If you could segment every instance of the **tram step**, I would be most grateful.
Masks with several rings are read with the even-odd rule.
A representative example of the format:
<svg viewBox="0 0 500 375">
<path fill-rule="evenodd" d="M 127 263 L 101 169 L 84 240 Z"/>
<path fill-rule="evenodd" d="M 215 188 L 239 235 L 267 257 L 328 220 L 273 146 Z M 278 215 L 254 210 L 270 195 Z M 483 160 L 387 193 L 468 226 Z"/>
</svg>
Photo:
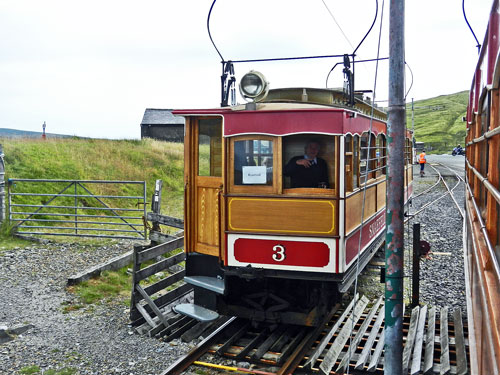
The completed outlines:
<svg viewBox="0 0 500 375">
<path fill-rule="evenodd" d="M 221 295 L 224 294 L 225 290 L 224 280 L 219 279 L 214 277 L 202 276 L 185 276 L 184 279 L 185 282 L 195 286 L 210 290 Z"/>
<path fill-rule="evenodd" d="M 174 306 L 174 310 L 178 313 L 195 319 L 201 322 L 207 322 L 212 321 L 218 318 L 219 314 L 216 312 L 195 304 L 189 304 L 181 304 Z"/>
</svg>

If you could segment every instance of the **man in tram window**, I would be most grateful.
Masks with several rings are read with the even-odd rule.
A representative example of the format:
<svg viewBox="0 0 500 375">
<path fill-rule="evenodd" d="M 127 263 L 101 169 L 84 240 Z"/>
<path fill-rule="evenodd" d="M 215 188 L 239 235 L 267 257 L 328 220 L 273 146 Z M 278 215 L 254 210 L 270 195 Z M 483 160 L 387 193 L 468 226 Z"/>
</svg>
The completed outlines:
<svg viewBox="0 0 500 375">
<path fill-rule="evenodd" d="M 328 177 L 328 170 L 326 161 L 318 156 L 320 150 L 320 146 L 319 142 L 313 140 L 308 142 L 305 147 L 305 154 L 303 155 L 293 157 L 287 164 L 284 169 L 284 175 L 291 177 L 291 188 L 329 188 Z"/>
</svg>

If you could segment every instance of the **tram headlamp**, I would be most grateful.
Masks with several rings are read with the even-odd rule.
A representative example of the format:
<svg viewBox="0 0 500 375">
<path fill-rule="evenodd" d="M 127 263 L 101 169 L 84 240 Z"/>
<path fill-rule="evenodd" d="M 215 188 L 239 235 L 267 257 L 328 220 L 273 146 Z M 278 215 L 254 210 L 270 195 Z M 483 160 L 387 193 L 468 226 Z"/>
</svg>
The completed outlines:
<svg viewBox="0 0 500 375">
<path fill-rule="evenodd" d="M 241 95 L 246 99 L 257 101 L 263 99 L 267 95 L 268 91 L 268 83 L 262 73 L 255 71 L 251 71 L 244 75 L 241 80 L 239 86 Z"/>
</svg>

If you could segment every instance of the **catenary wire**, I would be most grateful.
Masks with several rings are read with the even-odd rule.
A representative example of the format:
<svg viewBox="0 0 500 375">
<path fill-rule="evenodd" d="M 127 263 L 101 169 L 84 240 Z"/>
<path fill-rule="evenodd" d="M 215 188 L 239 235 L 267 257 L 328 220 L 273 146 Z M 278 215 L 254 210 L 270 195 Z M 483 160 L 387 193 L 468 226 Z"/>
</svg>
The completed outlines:
<svg viewBox="0 0 500 375">
<path fill-rule="evenodd" d="M 479 54 L 481 49 L 481 45 L 478 40 L 471 26 L 468 21 L 465 10 L 465 0 L 462 0 L 462 8 L 465 21 L 467 24 L 475 40 L 477 45 L 476 46 L 478 49 L 478 54 Z"/>
<path fill-rule="evenodd" d="M 389 59 L 389 57 L 384 57 L 382 58 L 369 59 L 354 61 L 352 61 L 353 65 L 357 63 L 371 62 L 375 61 L 376 62 Z M 338 62 L 340 63 L 337 63 L 332 67 L 327 75 L 326 80 L 326 88 L 328 88 L 328 83 L 329 77 L 332 72 L 338 65 L 342 64 L 342 62 Z M 344 56 L 343 54 L 342 57 Z"/>
<path fill-rule="evenodd" d="M 370 154 L 370 150 L 373 124 L 374 106 L 371 107 L 370 125 L 368 135 L 367 144 L 365 178 L 364 184 L 365 188 L 363 191 L 362 207 L 361 212 L 361 222 L 356 264 L 356 275 L 354 289 L 354 296 L 356 296 L 357 292 L 359 273 L 360 262 L 361 242 L 363 228 L 366 197 L 366 186 L 368 177 L 369 165 L 368 159 Z M 375 101 L 376 95 L 378 72 L 379 59 L 383 19 L 384 0 L 382 2 L 382 8 L 378 41 L 377 52 L 377 61 L 375 71 L 373 91 L 373 101 Z M 348 363 L 349 364 L 352 354 L 351 344 L 354 330 L 354 319 L 351 320 L 351 330 L 349 338 Z M 352 310 L 353 315 L 358 300 L 355 298 Z M 349 374 L 349 365 L 347 366 L 347 374 Z M 377 2 L 377 9 L 378 7 L 378 0 Z"/>
<path fill-rule="evenodd" d="M 332 13 L 327 5 L 324 0 L 321 0 L 323 4 L 327 10 L 333 20 L 348 43 L 354 50 L 354 48 L 352 44 L 348 38 Z"/>
<path fill-rule="evenodd" d="M 412 87 L 414 82 L 414 78 L 413 73 L 409 64 L 405 61 L 405 64 L 409 71 L 411 76 L 411 82 L 410 86 L 407 91 L 405 96 L 404 99 L 406 102 L 406 99 Z"/>
<path fill-rule="evenodd" d="M 357 51 L 362 44 L 365 40 L 373 28 L 376 22 L 378 14 L 378 0 L 376 0 L 376 10 L 373 22 L 368 31 L 365 35 L 352 54 L 354 56 Z M 380 29 L 380 35 L 381 33 L 381 27 Z M 380 45 L 380 40 L 379 43 Z M 382 23 L 381 24 L 382 26 Z M 380 39 L 380 36 L 379 37 Z M 380 46 L 379 47 L 380 49 Z"/>
<path fill-rule="evenodd" d="M 214 0 L 210 8 L 207 19 L 207 28 L 209 37 L 213 45 L 216 50 L 222 61 L 224 61 L 224 59 L 222 55 L 215 44 L 211 35 L 210 28 L 210 21 L 211 13 L 216 2 L 216 0 Z"/>
</svg>

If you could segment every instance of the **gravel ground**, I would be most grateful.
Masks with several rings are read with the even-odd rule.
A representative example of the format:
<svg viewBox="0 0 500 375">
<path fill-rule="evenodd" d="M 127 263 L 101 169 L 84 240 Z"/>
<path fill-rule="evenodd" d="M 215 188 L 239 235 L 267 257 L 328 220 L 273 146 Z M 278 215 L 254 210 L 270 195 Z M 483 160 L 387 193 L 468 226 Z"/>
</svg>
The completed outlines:
<svg viewBox="0 0 500 375">
<path fill-rule="evenodd" d="M 440 307 L 448 306 L 450 311 L 460 307 L 464 316 L 466 312 L 465 285 L 463 262 L 463 242 L 462 238 L 463 222 L 457 207 L 450 196 L 448 196 L 433 204 L 417 215 L 412 222 L 421 224 L 421 239 L 430 243 L 432 253 L 429 259 L 422 260 L 420 264 L 421 278 L 420 286 L 421 302 Z M 450 171 L 434 164 L 443 162 L 464 177 L 464 156 L 430 155 L 427 160 L 441 172 L 451 190 L 457 183 L 457 180 Z M 422 178 L 418 177 L 418 170 L 414 171 L 416 181 L 415 188 L 415 195 L 432 185 L 437 180 L 437 173 L 431 168 L 426 165 L 426 175 Z M 441 187 L 439 190 L 435 189 L 418 197 L 414 201 L 411 212 L 415 212 L 426 203 L 438 198 L 444 191 Z M 465 186 L 462 181 L 453 191 L 454 196 L 463 212 L 464 206 Z M 411 244 L 411 234 L 407 243 Z"/>
<path fill-rule="evenodd" d="M 457 207 L 449 195 L 430 205 L 405 224 L 405 293 L 404 297 L 407 304 L 411 302 L 413 224 L 420 223 L 421 240 L 427 241 L 431 247 L 431 255 L 427 258 L 422 258 L 420 265 L 420 303 L 440 308 L 447 306 L 450 314 L 455 308 L 460 307 L 464 316 L 466 312 L 465 289 L 463 262 L 462 220 Z M 456 185 L 457 181 L 450 171 L 442 167 L 438 167 L 437 163 L 442 163 L 449 166 L 463 177 L 464 173 L 464 156 L 431 155 L 427 157 L 428 163 L 425 169 L 425 177 L 419 177 L 419 165 L 414 165 L 414 196 L 413 203 L 410 209 L 410 214 L 416 213 L 420 208 L 441 196 L 446 190 L 441 183 L 426 193 L 418 195 L 434 185 L 438 178 L 437 174 L 430 165 L 439 169 L 450 189 Z M 379 268 L 372 269 L 368 268 L 360 278 L 358 289 L 359 293 L 367 295 L 371 299 L 375 299 L 384 292 L 384 284 L 379 283 Z M 453 191 L 455 198 L 463 210 L 464 204 L 464 183 L 460 183 Z M 384 262 L 384 254 L 378 254 L 380 261 Z"/>
<path fill-rule="evenodd" d="M 63 244 L 46 241 L 24 248 L 3 251 L 0 243 L 0 330 L 23 327 L 27 330 L 8 342 L 0 345 L 0 374 L 20 374 L 29 366 L 39 366 L 43 373 L 55 373 L 51 370 L 74 369 L 67 374 L 116 374 L 137 375 L 158 374 L 193 345 L 177 341 L 167 343 L 135 334 L 128 325 L 128 307 L 121 303 L 111 301 L 63 314 L 63 307 L 68 303 L 76 303 L 76 297 L 65 290 L 67 277 L 132 249 L 131 242 L 120 242 L 98 247 L 76 243 Z M 413 221 L 421 223 L 421 239 L 431 243 L 432 258 L 421 261 L 421 302 L 437 306 L 461 307 L 465 312 L 462 239 L 462 220 L 454 203 L 447 197 L 432 205 L 428 209 L 417 215 Z M 425 178 L 418 177 L 418 167 L 415 165 L 415 195 L 424 190 L 436 181 L 435 172 L 427 165 Z M 428 156 L 429 163 L 443 162 L 453 163 L 455 168 L 463 170 L 463 157 L 443 156 Z M 411 212 L 438 197 L 442 193 L 430 192 L 415 198 Z M 382 290 L 383 286 L 373 276 L 369 282 L 360 282 L 360 291 Z M 464 187 L 462 183 L 454 192 L 463 207 Z M 407 243 L 411 244 L 411 223 L 407 232 Z M 446 180 L 451 187 L 456 184 L 450 178 Z M 411 257 L 405 259 L 405 265 L 411 264 Z M 407 274 L 411 274 L 407 266 Z"/>
<path fill-rule="evenodd" d="M 63 314 L 63 307 L 68 303 L 76 303 L 76 297 L 65 290 L 67 278 L 90 266 L 95 265 L 132 249 L 132 244 L 123 242 L 99 247 L 82 245 L 77 243 L 61 244 L 48 242 L 35 244 L 25 248 L 18 248 L 7 251 L 3 250 L 0 256 L 0 325 L 8 328 L 25 327 L 27 331 L 19 335 L 15 339 L 0 346 L 0 374 L 19 374 L 29 366 L 38 366 L 43 373 L 50 369 L 59 371 L 66 369 L 67 373 L 80 374 L 158 374 L 180 355 L 188 350 L 190 346 L 179 341 L 168 343 L 134 334 L 128 323 L 128 307 L 121 302 L 112 301 Z"/>
</svg>

